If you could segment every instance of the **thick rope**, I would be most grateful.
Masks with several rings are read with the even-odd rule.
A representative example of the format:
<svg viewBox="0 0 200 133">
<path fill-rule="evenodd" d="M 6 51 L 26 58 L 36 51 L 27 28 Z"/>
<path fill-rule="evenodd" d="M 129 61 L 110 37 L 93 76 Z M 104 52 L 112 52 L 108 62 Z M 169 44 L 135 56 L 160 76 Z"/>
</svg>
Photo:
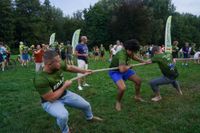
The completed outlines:
<svg viewBox="0 0 200 133">
<path fill-rule="evenodd" d="M 108 68 L 93 70 L 92 73 L 100 72 L 112 70 L 116 70 L 120 68 L 118 67 L 114 67 L 112 68 Z M 83 74 L 83 75 L 75 77 L 69 80 L 73 81 L 78 80 L 80 78 L 82 78 L 88 75 L 89 74 Z M 130 65 L 131 67 L 140 66 L 150 64 L 152 63 L 140 63 L 138 64 L 134 64 Z"/>
<path fill-rule="evenodd" d="M 108 68 L 93 70 L 92 73 L 100 72 L 112 70 L 116 70 L 120 68 L 117 67 L 112 67 L 114 68 Z M 192 60 L 197 60 L 193 58 L 176 58 L 173 60 L 177 61 L 181 61 Z M 140 63 L 138 64 L 134 64 L 130 65 L 131 67 L 140 66 L 151 64 L 152 63 Z M 80 79 L 78 78 L 82 78 L 88 75 L 89 74 L 83 74 L 82 76 L 78 76 L 71 79 L 71 81 L 74 81 Z"/>
</svg>

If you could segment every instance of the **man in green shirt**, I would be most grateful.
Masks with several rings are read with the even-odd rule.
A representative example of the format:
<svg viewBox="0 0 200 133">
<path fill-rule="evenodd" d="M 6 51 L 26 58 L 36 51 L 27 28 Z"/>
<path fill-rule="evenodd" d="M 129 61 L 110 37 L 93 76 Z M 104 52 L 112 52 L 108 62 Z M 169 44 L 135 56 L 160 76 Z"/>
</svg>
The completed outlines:
<svg viewBox="0 0 200 133">
<path fill-rule="evenodd" d="M 65 71 L 77 72 L 80 73 L 90 74 L 92 70 L 84 70 L 74 66 L 70 65 L 66 66 L 65 64 L 61 64 L 61 59 L 57 52 L 52 50 L 48 50 L 44 53 L 43 57 L 44 65 L 45 63 L 44 68 L 42 72 L 36 73 L 36 75 L 34 79 L 34 85 L 36 89 L 39 93 L 41 97 L 42 102 L 42 106 L 44 110 L 57 119 L 57 123 L 63 133 L 68 133 L 69 131 L 68 124 L 67 126 L 69 112 L 68 114 L 68 112 L 64 106 L 65 105 L 79 109 L 83 111 L 85 115 L 87 120 L 89 121 L 93 120 L 102 121 L 102 119 L 98 117 L 93 116 L 93 115 L 90 104 L 84 99 L 80 96 L 68 90 L 72 83 L 70 80 L 64 81 L 63 69 Z"/>
<path fill-rule="evenodd" d="M 126 41 L 124 44 L 124 48 L 118 52 L 117 53 L 117 54 L 113 56 L 110 66 L 110 68 L 115 67 L 119 67 L 119 69 L 117 70 L 113 70 L 109 71 L 109 75 L 116 85 L 118 89 L 118 93 L 117 98 L 116 105 L 115 107 L 117 111 L 121 111 L 121 101 L 124 94 L 126 88 L 125 83 L 124 81 L 127 80 L 134 82 L 135 86 L 135 92 L 136 90 L 135 99 L 138 101 L 145 101 L 141 98 L 140 93 L 141 83 L 141 79 L 136 75 L 135 71 L 131 70 L 130 68 L 131 68 L 129 64 L 130 59 L 132 59 L 142 63 L 146 62 L 142 60 L 136 55 L 136 53 L 140 48 L 139 43 L 137 40 L 133 39 L 132 40 Z"/>
<path fill-rule="evenodd" d="M 182 90 L 181 92 L 180 86 L 178 82 L 176 79 L 178 76 L 179 75 L 176 67 L 172 60 L 172 55 L 169 53 L 164 53 L 162 52 L 160 47 L 158 46 L 154 46 L 152 50 L 153 55 L 154 55 L 151 60 L 153 64 L 154 63 L 158 63 L 160 69 L 163 75 L 162 77 L 157 78 L 150 81 L 150 84 L 152 89 L 155 94 L 155 98 L 154 96 L 151 100 L 155 102 L 160 101 L 162 98 L 160 94 L 159 86 L 161 85 L 172 84 L 175 89 L 176 87 L 177 92 L 181 95 L 182 95 Z"/>
</svg>

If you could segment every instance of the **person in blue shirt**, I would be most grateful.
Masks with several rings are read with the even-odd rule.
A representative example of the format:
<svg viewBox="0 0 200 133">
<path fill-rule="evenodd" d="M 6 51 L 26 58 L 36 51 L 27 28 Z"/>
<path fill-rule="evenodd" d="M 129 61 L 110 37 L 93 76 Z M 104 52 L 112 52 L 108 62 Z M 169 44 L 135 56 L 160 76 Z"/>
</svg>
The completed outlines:
<svg viewBox="0 0 200 133">
<path fill-rule="evenodd" d="M 88 68 L 88 52 L 87 41 L 88 41 L 86 36 L 82 36 L 81 38 L 81 42 L 77 45 L 75 49 L 75 53 L 77 57 L 77 63 L 79 68 L 87 70 Z M 85 86 L 89 86 L 89 84 L 87 84 L 85 78 L 81 78 L 79 79 L 78 80 L 78 88 L 79 90 L 83 90 L 82 85 Z M 83 74 L 78 73 L 78 76 L 80 76 Z"/>
<path fill-rule="evenodd" d="M 186 42 L 184 47 L 182 49 L 183 55 L 185 59 L 189 58 L 189 44 L 190 43 Z M 186 59 L 183 64 L 182 62 L 182 65 L 188 66 L 188 61 Z M 184 65 L 184 63 L 185 63 L 185 64 Z"/>
<path fill-rule="evenodd" d="M 4 71 L 5 67 L 6 56 L 6 52 L 7 52 L 5 47 L 4 46 L 3 42 L 0 42 L 0 62 L 2 71 Z"/>
</svg>

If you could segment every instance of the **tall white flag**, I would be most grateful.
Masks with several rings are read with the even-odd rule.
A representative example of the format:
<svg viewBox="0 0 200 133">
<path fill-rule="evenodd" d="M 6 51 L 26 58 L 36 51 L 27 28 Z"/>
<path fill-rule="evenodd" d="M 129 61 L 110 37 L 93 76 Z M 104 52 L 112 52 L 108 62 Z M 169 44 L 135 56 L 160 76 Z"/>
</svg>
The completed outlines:
<svg viewBox="0 0 200 133">
<path fill-rule="evenodd" d="M 165 52 L 172 53 L 171 37 L 171 24 L 172 16 L 169 16 L 166 23 L 165 34 Z"/>
<path fill-rule="evenodd" d="M 55 39 L 55 33 L 53 33 L 50 37 L 49 44 L 50 46 L 54 43 Z"/>
<path fill-rule="evenodd" d="M 73 53 L 74 53 L 77 43 L 78 45 L 80 33 L 81 29 L 77 29 L 74 33 L 73 35 L 72 42 Z"/>
</svg>

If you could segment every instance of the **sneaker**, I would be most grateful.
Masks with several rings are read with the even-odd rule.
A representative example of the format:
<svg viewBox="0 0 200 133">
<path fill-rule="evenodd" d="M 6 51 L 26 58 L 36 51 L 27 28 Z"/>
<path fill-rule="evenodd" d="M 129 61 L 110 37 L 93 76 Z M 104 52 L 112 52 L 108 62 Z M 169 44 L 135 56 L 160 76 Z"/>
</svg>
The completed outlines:
<svg viewBox="0 0 200 133">
<path fill-rule="evenodd" d="M 78 90 L 82 90 L 84 89 L 80 86 L 78 86 Z"/>
<path fill-rule="evenodd" d="M 115 108 L 117 111 L 121 111 L 121 103 L 120 102 L 116 102 Z"/>
<path fill-rule="evenodd" d="M 89 87 L 90 85 L 86 83 L 82 85 L 85 87 Z"/>
<path fill-rule="evenodd" d="M 141 102 L 145 102 L 145 100 L 140 97 L 136 96 L 134 97 L 135 101 Z"/>
<path fill-rule="evenodd" d="M 161 100 L 163 98 L 160 96 L 156 96 L 151 99 L 151 100 L 155 102 L 157 102 Z"/>
<path fill-rule="evenodd" d="M 95 116 L 93 116 L 93 118 L 87 121 L 92 122 L 102 122 L 104 120 L 102 118 Z"/>
</svg>

